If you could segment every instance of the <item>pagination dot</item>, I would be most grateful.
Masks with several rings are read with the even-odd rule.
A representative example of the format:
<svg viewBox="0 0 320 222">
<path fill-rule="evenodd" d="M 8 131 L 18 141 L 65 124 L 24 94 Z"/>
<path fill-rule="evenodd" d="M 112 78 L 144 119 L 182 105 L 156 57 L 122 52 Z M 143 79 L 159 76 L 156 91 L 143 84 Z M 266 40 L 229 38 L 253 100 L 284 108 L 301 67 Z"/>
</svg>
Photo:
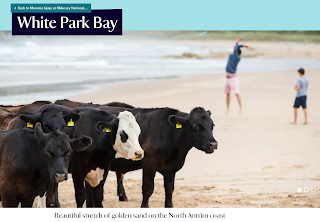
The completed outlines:
<svg viewBox="0 0 320 222">
<path fill-rule="evenodd" d="M 298 187 L 297 190 L 297 192 L 302 192 L 302 188 L 300 187 Z"/>
</svg>

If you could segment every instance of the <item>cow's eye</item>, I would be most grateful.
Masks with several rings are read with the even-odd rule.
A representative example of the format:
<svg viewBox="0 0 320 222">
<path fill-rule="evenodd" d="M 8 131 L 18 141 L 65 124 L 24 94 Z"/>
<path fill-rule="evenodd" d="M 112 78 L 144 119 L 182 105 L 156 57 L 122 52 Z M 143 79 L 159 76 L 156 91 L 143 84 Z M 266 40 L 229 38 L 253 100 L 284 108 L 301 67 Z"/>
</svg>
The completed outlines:
<svg viewBox="0 0 320 222">
<path fill-rule="evenodd" d="M 46 151 L 48 152 L 46 153 L 52 157 L 56 156 L 55 155 L 53 152 L 49 151 Z"/>
<path fill-rule="evenodd" d="M 194 123 L 193 129 L 197 131 L 200 129 L 199 125 L 195 124 Z"/>
<path fill-rule="evenodd" d="M 62 155 L 66 156 L 71 154 L 71 151 L 69 150 L 67 151 Z"/>
</svg>

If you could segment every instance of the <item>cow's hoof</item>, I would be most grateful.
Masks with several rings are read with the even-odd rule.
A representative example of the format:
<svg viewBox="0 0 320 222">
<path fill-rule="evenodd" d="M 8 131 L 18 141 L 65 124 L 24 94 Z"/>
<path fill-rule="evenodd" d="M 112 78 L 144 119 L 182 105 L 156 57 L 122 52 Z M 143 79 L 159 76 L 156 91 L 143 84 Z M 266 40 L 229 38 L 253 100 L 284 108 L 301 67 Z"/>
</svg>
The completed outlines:
<svg viewBox="0 0 320 222">
<path fill-rule="evenodd" d="M 119 201 L 128 201 L 128 199 L 126 195 L 124 195 L 120 194 L 119 197 Z"/>
<path fill-rule="evenodd" d="M 142 208 L 149 208 L 149 206 L 147 205 L 142 204 L 141 207 Z"/>
</svg>

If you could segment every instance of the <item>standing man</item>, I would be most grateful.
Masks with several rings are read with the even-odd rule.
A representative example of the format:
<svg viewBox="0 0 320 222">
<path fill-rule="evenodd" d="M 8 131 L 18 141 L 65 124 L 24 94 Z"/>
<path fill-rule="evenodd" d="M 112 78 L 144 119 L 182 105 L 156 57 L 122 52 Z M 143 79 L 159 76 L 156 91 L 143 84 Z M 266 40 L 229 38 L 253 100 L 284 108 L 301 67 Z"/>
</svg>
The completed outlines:
<svg viewBox="0 0 320 222">
<path fill-rule="evenodd" d="M 300 77 L 297 82 L 298 83 L 294 86 L 294 90 L 298 91 L 297 92 L 297 93 L 294 105 L 294 122 L 292 122 L 292 124 L 296 124 L 297 122 L 297 111 L 300 106 L 302 106 L 304 112 L 305 120 L 304 124 L 307 124 L 307 107 L 306 103 L 307 97 L 307 90 L 309 83 L 308 79 L 304 77 L 305 71 L 302 67 L 298 71 L 299 77 Z"/>
<path fill-rule="evenodd" d="M 238 78 L 236 72 L 237 70 L 237 66 L 241 58 L 241 56 L 240 58 L 241 52 L 240 48 L 243 47 L 249 48 L 249 46 L 245 45 L 238 45 L 238 44 L 241 39 L 242 38 L 238 38 L 236 41 L 236 45 L 235 45 L 233 54 L 229 54 L 228 62 L 226 68 L 225 90 L 226 95 L 227 109 L 226 114 L 227 116 L 229 112 L 230 98 L 230 93 L 232 90 L 235 94 L 237 98 L 239 105 L 240 109 L 239 111 L 239 115 L 241 115 L 242 107 L 241 99 L 240 95 L 239 84 Z"/>
</svg>

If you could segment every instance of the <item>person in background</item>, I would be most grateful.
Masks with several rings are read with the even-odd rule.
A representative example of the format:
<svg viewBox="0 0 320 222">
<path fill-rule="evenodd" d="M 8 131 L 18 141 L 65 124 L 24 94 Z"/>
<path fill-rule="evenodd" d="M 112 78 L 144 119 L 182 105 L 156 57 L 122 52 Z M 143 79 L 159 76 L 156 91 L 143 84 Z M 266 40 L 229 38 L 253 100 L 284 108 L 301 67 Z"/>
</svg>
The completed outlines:
<svg viewBox="0 0 320 222">
<path fill-rule="evenodd" d="M 297 111 L 300 106 L 302 106 L 304 113 L 305 120 L 304 124 L 306 124 L 308 123 L 307 118 L 307 107 L 306 103 L 307 99 L 307 90 L 309 83 L 308 79 L 304 77 L 305 71 L 302 67 L 298 71 L 299 77 L 297 81 L 297 83 L 294 87 L 294 91 L 295 89 L 297 92 L 294 105 L 294 122 L 291 123 L 293 124 L 297 124 Z"/>
<path fill-rule="evenodd" d="M 242 108 L 242 104 L 240 94 L 238 77 L 236 73 L 237 71 L 237 66 L 241 58 L 241 56 L 240 58 L 241 52 L 240 48 L 243 47 L 249 48 L 249 46 L 245 45 L 238 45 L 238 44 L 241 39 L 241 38 L 236 39 L 236 44 L 234 48 L 233 54 L 229 54 L 228 62 L 226 68 L 226 69 L 225 90 L 227 107 L 226 115 L 228 115 L 229 111 L 230 101 L 230 92 L 232 91 L 236 95 L 239 105 L 240 109 L 239 111 L 239 115 L 241 115 Z"/>
</svg>

